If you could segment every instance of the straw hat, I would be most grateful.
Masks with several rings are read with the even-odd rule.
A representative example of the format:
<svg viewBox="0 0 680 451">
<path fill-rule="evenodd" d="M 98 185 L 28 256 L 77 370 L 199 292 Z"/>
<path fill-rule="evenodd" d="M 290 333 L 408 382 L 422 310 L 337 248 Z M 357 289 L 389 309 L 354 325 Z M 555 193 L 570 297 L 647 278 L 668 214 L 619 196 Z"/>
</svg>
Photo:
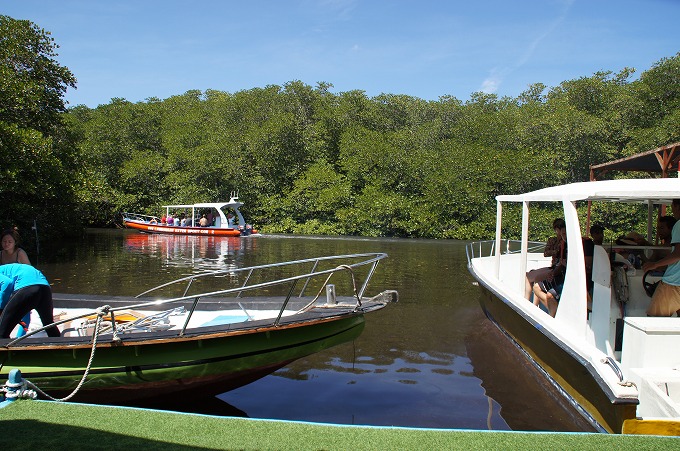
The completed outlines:
<svg viewBox="0 0 680 451">
<path fill-rule="evenodd" d="M 625 235 L 619 238 L 615 241 L 619 244 L 634 245 L 647 245 L 649 244 L 645 238 L 640 234 L 636 232 L 630 232 Z"/>
<path fill-rule="evenodd" d="M 636 232 L 630 232 L 625 235 L 625 239 L 628 239 L 633 240 L 637 242 L 642 241 L 646 241 L 644 237 L 640 234 Z"/>
</svg>

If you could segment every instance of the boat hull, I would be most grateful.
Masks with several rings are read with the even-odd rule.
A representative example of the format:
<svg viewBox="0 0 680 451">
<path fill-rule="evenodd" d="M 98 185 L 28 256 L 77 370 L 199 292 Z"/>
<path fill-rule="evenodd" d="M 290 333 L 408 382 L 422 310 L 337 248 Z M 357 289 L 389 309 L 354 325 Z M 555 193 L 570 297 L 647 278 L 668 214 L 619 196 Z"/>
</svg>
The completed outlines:
<svg viewBox="0 0 680 451">
<path fill-rule="evenodd" d="M 598 382 L 599 377 L 591 368 L 589 363 L 565 346 L 561 346 L 559 341 L 550 336 L 548 331 L 535 323 L 501 294 L 480 282 L 482 293 L 480 297 L 480 305 L 486 316 L 518 346 L 535 366 L 545 374 L 548 378 L 596 428 L 603 432 L 621 433 L 624 421 L 636 418 L 637 400 L 617 398 L 606 388 L 606 384 Z"/>
<path fill-rule="evenodd" d="M 314 321 L 246 330 L 200 334 L 190 337 L 157 338 L 152 340 L 124 342 L 118 345 L 104 342 L 96 347 L 93 363 L 83 386 L 72 399 L 76 401 L 97 402 L 129 400 L 154 397 L 189 390 L 198 390 L 202 396 L 218 394 L 244 385 L 271 373 L 297 359 L 354 339 L 360 335 L 364 326 L 363 314 L 358 313 Z M 57 398 L 70 394 L 76 387 L 85 371 L 91 352 L 91 346 L 83 345 L 17 347 L 10 350 L 0 347 L 0 357 L 4 362 L 0 375 L 5 380 L 12 369 L 19 368 L 23 376 L 51 396 Z"/>
<path fill-rule="evenodd" d="M 124 220 L 124 224 L 126 227 L 149 233 L 169 234 L 176 235 L 200 235 L 213 236 L 234 237 L 238 237 L 243 235 L 239 229 L 231 228 L 205 227 L 179 227 L 164 225 L 142 223 L 142 222 Z"/>
</svg>

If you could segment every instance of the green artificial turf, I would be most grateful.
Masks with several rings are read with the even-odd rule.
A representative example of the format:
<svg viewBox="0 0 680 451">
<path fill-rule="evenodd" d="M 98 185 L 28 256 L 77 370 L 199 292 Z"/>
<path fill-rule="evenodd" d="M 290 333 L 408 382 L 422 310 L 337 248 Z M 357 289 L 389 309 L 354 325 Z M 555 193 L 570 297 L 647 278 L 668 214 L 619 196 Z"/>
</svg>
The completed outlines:
<svg viewBox="0 0 680 451">
<path fill-rule="evenodd" d="M 140 450 L 212 450 L 216 449 L 273 450 L 436 450 L 440 449 L 491 450 L 511 449 L 554 450 L 599 450 L 606 449 L 627 450 L 647 450 L 680 449 L 680 442 L 678 438 L 595 434 L 489 432 L 323 425 L 306 423 L 219 417 L 136 409 L 25 400 L 18 400 L 0 409 L 0 445 L 3 450 L 77 450 L 81 449 Z"/>
</svg>

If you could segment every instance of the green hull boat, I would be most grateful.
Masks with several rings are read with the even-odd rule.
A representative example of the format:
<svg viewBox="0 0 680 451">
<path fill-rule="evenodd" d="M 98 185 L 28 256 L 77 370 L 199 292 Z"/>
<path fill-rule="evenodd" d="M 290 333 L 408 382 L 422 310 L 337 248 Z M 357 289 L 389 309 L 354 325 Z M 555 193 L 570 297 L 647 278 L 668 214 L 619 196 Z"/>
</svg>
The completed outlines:
<svg viewBox="0 0 680 451">
<path fill-rule="evenodd" d="M 364 327 L 366 313 L 378 310 L 397 299 L 397 292 L 386 291 L 370 298 L 363 296 L 368 282 L 384 254 L 355 254 L 304 260 L 196 275 L 156 287 L 134 298 L 54 294 L 56 322 L 62 333 L 62 337 L 46 338 L 38 319 L 29 334 L 21 338 L 0 340 L 1 378 L 7 379 L 11 370 L 19 369 L 26 380 L 44 397 L 55 399 L 67 398 L 83 402 L 103 402 L 155 397 L 188 390 L 198 390 L 203 395 L 217 394 L 250 383 L 297 359 L 358 338 Z M 341 296 L 338 291 L 347 287 L 349 295 Z M 181 296 L 166 295 L 179 289 Z M 300 267 L 313 268 L 300 274 Z"/>
</svg>

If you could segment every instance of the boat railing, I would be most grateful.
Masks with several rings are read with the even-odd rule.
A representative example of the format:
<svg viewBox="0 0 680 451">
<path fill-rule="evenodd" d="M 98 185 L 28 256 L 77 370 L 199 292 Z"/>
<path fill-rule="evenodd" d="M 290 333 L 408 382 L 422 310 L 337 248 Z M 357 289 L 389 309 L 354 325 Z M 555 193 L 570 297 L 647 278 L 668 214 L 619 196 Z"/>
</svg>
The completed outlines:
<svg viewBox="0 0 680 451">
<path fill-rule="evenodd" d="M 192 316 L 201 302 L 209 299 L 231 297 L 240 304 L 242 293 L 268 289 L 277 286 L 288 286 L 287 293 L 272 325 L 278 326 L 291 299 L 295 296 L 302 298 L 313 280 L 321 278 L 321 283 L 316 285 L 313 299 L 297 311 L 302 312 L 311 308 L 328 288 L 332 277 L 340 272 L 348 277 L 355 311 L 362 306 L 362 298 L 370 280 L 381 260 L 388 256 L 384 253 L 363 253 L 320 257 L 242 268 L 213 271 L 189 276 L 166 283 L 140 293 L 136 298 L 147 298 L 154 294 L 172 289 L 179 290 L 183 293 L 178 297 L 160 298 L 135 304 L 118 307 L 103 306 L 96 310 L 63 319 L 54 323 L 32 331 L 21 337 L 17 338 L 6 345 L 8 347 L 54 325 L 58 326 L 68 322 L 92 316 L 95 312 L 99 316 L 106 316 L 112 325 L 116 324 L 115 313 L 125 310 L 166 307 L 173 311 L 173 304 L 184 303 L 191 303 L 191 307 L 187 309 L 187 316 L 183 326 L 179 332 L 180 336 L 184 335 Z M 238 279 L 237 274 L 245 274 L 244 282 L 232 287 L 193 294 L 189 293 L 196 282 L 210 277 L 228 282 Z M 292 269 L 304 265 L 310 265 L 311 269 L 295 275 L 285 276 L 276 276 L 278 270 L 287 268 Z M 257 272 L 272 272 L 272 279 L 267 279 L 267 274 L 262 277 L 256 277 Z M 303 283 L 300 291 L 295 290 L 299 283 Z M 357 269 L 364 267 L 360 278 Z M 114 341 L 117 328 L 113 327 Z M 120 333 L 127 332 L 121 328 Z M 330 266 L 324 268 L 324 263 Z"/>
<path fill-rule="evenodd" d="M 466 255 L 468 263 L 469 264 L 473 258 L 487 257 L 492 257 L 495 253 L 496 240 L 487 240 L 483 241 L 470 242 L 466 246 Z M 521 240 L 515 240 L 505 239 L 501 241 L 501 254 L 512 254 L 521 252 Z M 528 252 L 543 252 L 546 242 L 530 241 L 528 244 Z"/>
<path fill-rule="evenodd" d="M 146 223 L 150 223 L 154 221 L 160 224 L 160 220 L 157 216 L 140 214 L 139 213 L 123 212 L 122 214 L 124 219 L 127 220 L 142 221 Z"/>
</svg>

